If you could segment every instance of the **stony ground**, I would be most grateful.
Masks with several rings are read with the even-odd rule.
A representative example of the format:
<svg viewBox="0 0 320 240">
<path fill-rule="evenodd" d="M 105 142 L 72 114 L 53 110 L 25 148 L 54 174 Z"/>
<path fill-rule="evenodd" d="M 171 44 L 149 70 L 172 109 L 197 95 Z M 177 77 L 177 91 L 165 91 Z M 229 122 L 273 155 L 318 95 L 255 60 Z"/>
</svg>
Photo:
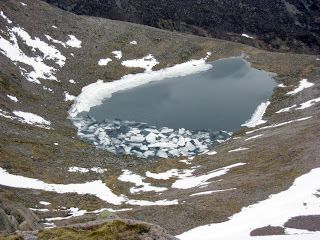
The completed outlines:
<svg viewBox="0 0 320 240">
<path fill-rule="evenodd" d="M 68 208 L 75 207 L 89 211 L 105 208 L 119 209 L 131 208 L 131 210 L 117 212 L 117 216 L 158 224 L 174 235 L 204 224 L 223 221 L 243 207 L 267 198 L 271 194 L 287 189 L 295 178 L 320 165 L 319 142 L 320 125 L 319 124 L 320 108 L 317 104 L 310 108 L 277 114 L 275 112 L 283 108 L 319 97 L 320 87 L 320 61 L 312 55 L 273 53 L 230 42 L 169 32 L 133 24 L 90 17 L 79 16 L 68 13 L 40 1 L 25 0 L 26 7 L 18 1 L 6 0 L 0 2 L 0 9 L 5 15 L 32 35 L 45 41 L 44 34 L 65 42 L 67 35 L 72 34 L 82 41 L 82 48 L 66 48 L 55 45 L 67 58 L 65 66 L 57 72 L 58 81 L 42 80 L 40 85 L 26 81 L 17 68 L 8 58 L 0 53 L 0 109 L 9 112 L 16 110 L 35 113 L 52 122 L 51 129 L 41 128 L 5 118 L 0 117 L 0 167 L 12 174 L 39 179 L 48 183 L 80 183 L 100 179 L 117 195 L 124 194 L 130 198 L 153 201 L 164 199 L 180 201 L 178 205 L 162 206 L 134 206 L 126 204 L 116 206 L 91 195 L 59 194 L 37 190 L 0 187 L 0 200 L 3 205 L 11 204 L 13 209 L 20 204 L 28 208 L 41 208 L 38 201 L 46 201 L 52 203 L 48 208 L 49 212 L 34 211 L 39 219 L 67 215 L 62 207 Z M 263 129 L 251 134 L 246 134 L 247 129 L 243 128 L 234 134 L 234 138 L 214 148 L 216 155 L 200 155 L 187 163 L 178 161 L 184 159 L 159 159 L 151 161 L 130 156 L 118 156 L 99 150 L 77 138 L 77 131 L 68 118 L 68 110 L 73 102 L 64 102 L 64 90 L 73 95 L 78 95 L 83 87 L 100 79 L 107 81 L 118 79 L 125 74 L 141 72 L 141 69 L 124 67 L 115 59 L 106 66 L 100 66 L 96 63 L 102 58 L 111 57 L 114 50 L 122 50 L 123 60 L 140 58 L 150 53 L 161 63 L 153 69 L 159 69 L 190 60 L 204 57 L 208 51 L 212 52 L 210 60 L 245 54 L 246 58 L 256 68 L 276 73 L 278 82 L 289 86 L 285 88 L 276 88 L 270 100 L 271 102 L 264 117 L 269 125 L 311 116 L 308 120 L 293 123 L 274 128 Z M 178 189 L 170 187 L 178 179 L 158 180 L 144 176 L 147 171 L 155 173 L 164 172 L 171 169 L 191 169 L 196 167 L 195 176 L 204 174 L 216 169 L 240 162 L 246 164 L 232 169 L 221 178 L 201 188 Z M 117 180 L 124 168 L 145 177 L 144 181 L 156 186 L 169 188 L 161 193 L 147 192 L 131 193 L 129 190 L 134 184 Z M 292 96 L 285 93 L 295 88 L 304 77 L 316 85 Z M 56 226 L 96 219 L 95 213 L 83 216 L 55 222 Z M 74 166 L 87 168 L 98 167 L 108 170 L 101 174 L 91 171 L 87 173 L 68 172 L 68 168 Z M 234 190 L 205 195 L 190 196 L 197 192 L 234 188 Z M 6 32 L 7 22 L 0 18 L 0 36 L 8 38 Z M 7 94 L 14 95 L 20 100 L 16 103 L 7 98 Z M 250 149 L 231 153 L 227 151 L 241 147 Z M 244 139 L 257 134 L 264 136 L 248 141 Z M 53 92 L 45 91 L 42 86 L 52 88 Z M 127 44 L 133 40 L 138 41 L 137 45 Z M 69 79 L 74 79 L 76 84 L 69 83 Z M 58 29 L 52 28 L 54 24 Z"/>
</svg>

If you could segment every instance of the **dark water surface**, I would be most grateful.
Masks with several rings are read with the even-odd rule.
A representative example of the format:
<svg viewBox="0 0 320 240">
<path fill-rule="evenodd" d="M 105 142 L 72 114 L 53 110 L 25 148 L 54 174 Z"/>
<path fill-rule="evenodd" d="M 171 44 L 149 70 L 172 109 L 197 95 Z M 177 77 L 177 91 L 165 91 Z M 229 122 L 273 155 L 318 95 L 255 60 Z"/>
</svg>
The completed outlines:
<svg viewBox="0 0 320 240">
<path fill-rule="evenodd" d="M 101 105 L 91 108 L 89 115 L 93 116 L 98 122 L 102 122 L 106 118 L 110 120 L 115 119 L 127 120 L 139 122 L 144 122 L 157 127 L 182 128 L 193 130 L 200 130 L 204 129 L 233 131 L 239 128 L 241 124 L 248 120 L 258 105 L 270 97 L 275 86 L 275 82 L 271 75 L 266 72 L 252 68 L 246 61 L 240 58 L 230 58 L 211 62 L 213 67 L 207 71 L 182 77 L 169 78 L 161 81 L 149 83 L 129 90 L 117 92 L 110 98 L 105 100 Z"/>
</svg>

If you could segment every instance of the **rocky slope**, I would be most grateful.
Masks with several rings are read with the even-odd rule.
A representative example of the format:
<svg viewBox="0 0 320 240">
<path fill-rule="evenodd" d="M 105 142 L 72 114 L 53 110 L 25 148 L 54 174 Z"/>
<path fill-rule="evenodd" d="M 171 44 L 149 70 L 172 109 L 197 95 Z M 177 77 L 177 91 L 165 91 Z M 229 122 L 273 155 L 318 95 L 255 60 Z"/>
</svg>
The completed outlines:
<svg viewBox="0 0 320 240">
<path fill-rule="evenodd" d="M 138 23 L 156 27 L 173 31 L 192 33 L 202 36 L 208 36 L 240 42 L 267 49 L 285 51 L 308 52 L 319 52 L 320 35 L 320 22 L 319 18 L 320 10 L 320 1 L 304 0 L 268 0 L 258 1 L 244 0 L 236 1 L 224 0 L 220 1 L 204 0 L 163 0 L 159 1 L 153 0 L 142 1 L 130 0 L 102 0 L 98 1 L 82 0 L 45 0 L 61 8 L 78 14 L 95 16 Z M 253 39 L 243 36 L 241 36 L 243 33 L 253 37 Z"/>
<path fill-rule="evenodd" d="M 1 218 L 10 229 L 33 230 L 34 222 L 38 228 L 69 225 L 94 220 L 103 211 L 115 212 L 120 218 L 140 220 L 160 225 L 174 236 L 198 226 L 225 221 L 244 207 L 266 199 L 271 195 L 288 189 L 296 178 L 320 166 L 319 151 L 320 128 L 319 124 L 320 66 L 319 57 L 314 55 L 276 53 L 232 42 L 166 31 L 136 24 L 72 14 L 37 0 L 2 0 L 0 4 L 0 154 L 0 180 Z M 281 87 L 276 88 L 264 116 L 265 124 L 256 127 L 239 129 L 228 141 L 217 146 L 209 152 L 191 159 L 180 158 L 147 160 L 125 155 L 117 155 L 98 149 L 78 138 L 77 129 L 68 118 L 68 112 L 73 102 L 73 97 L 81 93 L 82 88 L 101 79 L 106 82 L 120 79 L 123 75 L 143 72 L 143 68 L 128 68 L 121 63 L 125 60 L 140 59 L 152 53 L 159 63 L 152 70 L 167 68 L 194 59 L 204 58 L 208 52 L 213 52 L 208 61 L 241 55 L 256 68 L 276 73 Z M 113 60 L 106 65 L 99 65 L 100 60 L 109 58 Z M 293 216 L 299 222 L 299 215 L 315 213 L 302 211 Z M 115 57 L 112 51 L 122 51 L 122 59 Z M 290 219 L 285 219 L 283 223 L 275 223 L 281 228 Z M 257 229 L 274 223 L 268 222 Z M 25 208 L 30 210 L 22 214 Z M 133 40 L 138 44 L 130 44 Z M 318 196 L 317 192 L 311 195 Z"/>
</svg>

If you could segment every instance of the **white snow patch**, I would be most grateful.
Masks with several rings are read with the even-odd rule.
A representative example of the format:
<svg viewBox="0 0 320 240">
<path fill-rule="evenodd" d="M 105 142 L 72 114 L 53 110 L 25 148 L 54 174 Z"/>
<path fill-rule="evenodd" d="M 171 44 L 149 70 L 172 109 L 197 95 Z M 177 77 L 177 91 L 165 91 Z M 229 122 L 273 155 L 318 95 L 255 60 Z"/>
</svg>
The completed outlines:
<svg viewBox="0 0 320 240">
<path fill-rule="evenodd" d="M 0 110 L 0 116 L 5 118 L 13 120 L 18 118 L 15 117 L 13 116 L 9 116 L 11 115 L 7 112 L 1 109 Z"/>
<path fill-rule="evenodd" d="M 270 103 L 270 101 L 266 101 L 268 102 L 263 102 L 258 106 L 253 114 L 250 119 L 240 126 L 245 126 L 249 128 L 256 127 L 254 126 L 260 125 L 266 123 L 266 121 L 264 120 L 262 120 L 263 115 L 264 115 L 266 110 Z"/>
<path fill-rule="evenodd" d="M 23 2 L 21 2 L 19 3 L 23 6 L 27 6 L 27 4 Z"/>
<path fill-rule="evenodd" d="M 63 100 L 68 101 L 73 101 L 76 97 L 72 95 L 71 95 L 66 91 L 64 91 L 65 99 Z"/>
<path fill-rule="evenodd" d="M 11 24 L 12 22 L 4 13 L 3 11 L 0 11 L 0 16 L 8 22 L 8 24 Z"/>
<path fill-rule="evenodd" d="M 38 115 L 32 113 L 19 111 L 13 111 L 13 114 L 21 118 L 22 119 L 21 121 L 28 124 L 39 126 L 46 127 L 52 124 L 51 123 L 51 122 L 47 120 L 46 120 Z"/>
<path fill-rule="evenodd" d="M 260 128 L 252 130 L 253 131 L 247 131 L 246 134 L 250 134 L 254 132 L 266 129 L 275 128 L 283 126 L 291 123 L 298 122 L 310 119 L 311 118 L 313 117 L 311 116 L 307 116 L 309 117 L 298 118 L 300 119 L 291 120 L 289 121 L 276 124 L 274 124 Z"/>
<path fill-rule="evenodd" d="M 112 59 L 108 58 L 104 59 L 100 59 L 98 62 L 98 65 L 101 66 L 106 66 L 110 61 L 111 63 Z"/>
<path fill-rule="evenodd" d="M 319 194 L 320 184 L 320 168 L 316 168 L 296 179 L 293 184 L 289 189 L 273 195 L 262 201 L 244 208 L 239 212 L 230 217 L 226 222 L 210 224 L 192 229 L 176 237 L 182 240 L 196 239 L 201 240 L 211 240 L 213 236 L 217 239 L 224 240 L 269 239 L 277 239 L 281 240 L 298 239 L 319 239 L 320 235 L 320 232 L 301 232 L 297 235 L 288 235 L 260 237 L 251 237 L 250 232 L 254 229 L 264 227 L 269 225 L 274 226 L 283 226 L 286 221 L 295 216 L 308 215 L 315 215 L 319 214 L 320 210 L 319 198 L 315 194 Z"/>
<path fill-rule="evenodd" d="M 43 86 L 43 89 L 50 92 L 53 92 L 53 89 Z"/>
<path fill-rule="evenodd" d="M 71 79 L 68 81 L 73 84 L 76 84 L 75 80 Z"/>
<path fill-rule="evenodd" d="M 48 40 L 54 43 L 59 44 L 66 48 L 67 47 L 66 43 L 63 42 L 52 38 L 52 37 L 48 35 L 44 35 Z"/>
<path fill-rule="evenodd" d="M 143 181 L 145 178 L 139 175 L 133 173 L 129 170 L 123 170 L 123 174 L 118 177 L 118 180 L 125 182 L 129 182 L 135 184 L 136 187 L 131 187 L 130 190 L 131 193 L 135 193 L 143 191 L 144 192 L 154 191 L 155 192 L 161 192 L 167 190 L 167 188 L 163 187 L 150 186 L 152 184 L 143 182 Z"/>
<path fill-rule="evenodd" d="M 284 88 L 288 86 L 285 86 L 285 85 L 281 83 L 282 84 L 278 84 L 279 89 L 280 88 Z"/>
<path fill-rule="evenodd" d="M 249 137 L 246 139 L 244 140 L 247 141 L 258 138 L 264 135 L 265 134 L 257 134 L 259 135 L 255 135 L 251 137 Z"/>
<path fill-rule="evenodd" d="M 112 54 L 114 54 L 114 57 L 119 60 L 122 58 L 122 52 L 120 51 L 113 51 Z"/>
<path fill-rule="evenodd" d="M 287 95 L 294 95 L 299 92 L 307 88 L 309 88 L 313 86 L 315 84 L 307 81 L 309 80 L 305 79 L 302 79 L 304 80 L 301 80 L 298 87 L 292 91 L 288 92 L 287 91 Z"/>
<path fill-rule="evenodd" d="M 104 83 L 102 80 L 99 80 L 95 83 L 89 85 L 83 88 L 81 93 L 76 99 L 74 104 L 70 110 L 69 113 L 71 117 L 75 117 L 79 113 L 85 111 L 89 111 L 92 106 L 100 105 L 105 98 L 110 98 L 113 93 L 123 90 L 127 90 L 150 82 L 163 80 L 164 79 L 173 77 L 184 76 L 208 70 L 213 66 L 206 63 L 204 59 L 199 60 L 193 60 L 167 68 L 156 71 L 142 73 L 131 75 L 126 75 L 119 80 Z"/>
<path fill-rule="evenodd" d="M 18 100 L 15 96 L 9 95 L 6 96 L 11 100 L 15 102 L 18 102 Z"/>
<path fill-rule="evenodd" d="M 25 69 L 23 67 L 19 67 L 21 73 L 28 81 L 33 82 L 40 84 L 39 79 L 58 80 L 54 75 L 57 70 L 54 68 L 45 64 L 44 61 L 47 60 L 51 60 L 61 67 L 64 66 L 66 58 L 53 46 L 51 46 L 37 38 L 32 39 L 30 35 L 23 29 L 19 27 L 13 27 L 12 29 L 8 28 L 8 34 L 10 38 L 10 41 L 0 36 L 0 52 L 10 59 L 14 64 L 21 63 L 31 66 L 33 69 L 33 71 L 29 72 Z M 37 50 L 42 53 L 42 56 L 29 57 L 21 50 L 19 46 L 17 37 L 21 38 L 25 45 L 31 48 L 34 54 L 35 54 Z"/>
<path fill-rule="evenodd" d="M 193 188 L 194 187 L 198 187 L 209 184 L 208 180 L 224 175 L 229 172 L 229 170 L 235 167 L 241 166 L 247 164 L 245 163 L 237 163 L 232 165 L 221 168 L 211 171 L 208 173 L 203 175 L 186 177 L 181 179 L 176 180 L 172 185 L 172 188 L 185 189 Z"/>
<path fill-rule="evenodd" d="M 59 144 L 55 142 L 54 145 L 56 146 L 60 145 Z"/>
<path fill-rule="evenodd" d="M 209 151 L 205 154 L 209 155 L 213 155 L 217 154 L 217 152 L 213 150 Z"/>
<path fill-rule="evenodd" d="M 228 188 L 230 189 L 225 189 L 215 190 L 200 192 L 189 195 L 192 196 L 198 196 L 205 195 L 209 195 L 213 193 L 216 193 L 228 191 L 234 190 L 237 188 Z"/>
<path fill-rule="evenodd" d="M 49 210 L 50 209 L 46 209 L 32 208 L 28 208 L 33 211 L 44 212 L 48 212 Z"/>
<path fill-rule="evenodd" d="M 52 24 L 52 28 L 57 29 L 57 26 L 53 25 Z"/>
<path fill-rule="evenodd" d="M 120 63 L 124 66 L 129 67 L 144 68 L 146 73 L 152 71 L 152 68 L 158 64 L 160 63 L 154 58 L 155 57 L 151 54 L 148 55 L 140 59 L 136 59 L 123 61 Z"/>
<path fill-rule="evenodd" d="M 74 172 L 85 173 L 89 172 L 89 169 L 80 167 L 72 166 L 74 167 L 69 167 L 68 172 Z"/>
<path fill-rule="evenodd" d="M 51 205 L 51 203 L 49 202 L 43 201 L 38 202 L 42 205 L 49 206 L 47 205 Z"/>
<path fill-rule="evenodd" d="M 250 148 L 239 147 L 239 148 L 228 151 L 229 153 L 234 152 L 242 151 L 247 150 Z"/>
<path fill-rule="evenodd" d="M 296 108 L 296 110 L 299 110 L 308 108 L 319 102 L 320 102 L 320 97 L 318 98 L 316 98 L 305 102 L 300 104 L 300 107 Z"/>
<path fill-rule="evenodd" d="M 289 111 L 297 106 L 295 103 L 293 106 L 292 104 L 292 106 L 281 109 L 275 113 L 289 112 Z"/>
<path fill-rule="evenodd" d="M 252 39 L 253 39 L 255 38 L 247 34 L 243 33 L 242 35 L 241 33 L 241 36 Z"/>
<path fill-rule="evenodd" d="M 153 173 L 149 171 L 146 172 L 146 176 L 150 178 L 161 180 L 167 180 L 174 177 L 177 178 L 182 178 L 192 176 L 192 172 L 195 170 L 190 170 L 186 169 L 182 170 L 176 169 L 172 169 L 165 172 L 157 173 Z"/>
<path fill-rule="evenodd" d="M 69 39 L 70 38 L 66 43 L 66 45 L 74 48 L 81 48 L 82 41 L 78 40 L 74 35 L 69 35 Z"/>
<path fill-rule="evenodd" d="M 1 185 L 11 187 L 17 188 L 34 189 L 52 192 L 61 193 L 76 193 L 82 195 L 88 194 L 93 195 L 108 203 L 116 205 L 120 205 L 124 203 L 132 205 L 146 206 L 161 205 L 174 205 L 178 204 L 178 200 L 160 200 L 152 202 L 152 201 L 128 199 L 126 196 L 122 195 L 119 196 L 115 194 L 100 180 L 90 182 L 74 184 L 49 184 L 37 179 L 20 176 L 11 174 L 2 168 L 0 168 L 0 173 Z"/>
<path fill-rule="evenodd" d="M 128 44 L 133 45 L 137 45 L 137 41 L 132 41 Z"/>
</svg>

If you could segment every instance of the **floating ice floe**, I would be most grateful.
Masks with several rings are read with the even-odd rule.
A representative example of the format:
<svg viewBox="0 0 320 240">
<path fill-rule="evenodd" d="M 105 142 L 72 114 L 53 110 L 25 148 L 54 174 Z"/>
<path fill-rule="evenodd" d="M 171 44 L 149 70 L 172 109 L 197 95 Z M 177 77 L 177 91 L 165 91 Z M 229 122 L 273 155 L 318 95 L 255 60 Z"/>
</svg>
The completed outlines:
<svg viewBox="0 0 320 240">
<path fill-rule="evenodd" d="M 266 121 L 262 119 L 264 114 L 265 114 L 266 110 L 270 103 L 270 101 L 266 101 L 268 102 L 263 102 L 258 106 L 253 114 L 250 119 L 240 126 L 245 126 L 251 128 L 256 126 L 259 125 L 266 123 Z"/>
<path fill-rule="evenodd" d="M 129 67 L 144 68 L 146 72 L 148 72 L 152 71 L 152 68 L 158 64 L 160 63 L 154 58 L 155 57 L 151 54 L 148 55 L 140 59 L 136 59 L 123 61 L 120 63 L 124 66 Z"/>
<path fill-rule="evenodd" d="M 299 92 L 300 92 L 305 89 L 308 88 L 312 87 L 315 84 L 307 81 L 309 80 L 305 79 L 302 79 L 300 82 L 298 87 L 291 91 L 286 93 L 288 95 L 294 95 L 298 93 Z"/>
<path fill-rule="evenodd" d="M 91 181 L 93 182 L 66 184 L 49 184 L 37 179 L 25 177 L 8 173 L 7 171 L 0 167 L 0 178 L 1 180 L 0 185 L 17 188 L 33 189 L 46 191 L 60 193 L 76 193 L 82 195 L 90 194 L 99 198 L 102 200 L 114 205 L 118 205 L 125 204 L 142 206 L 165 205 L 174 205 L 178 204 L 178 200 L 161 200 L 155 201 L 139 200 L 129 199 L 123 195 L 117 195 L 113 193 L 111 189 L 106 186 L 101 180 Z"/>
<path fill-rule="evenodd" d="M 109 58 L 104 58 L 106 59 L 101 59 L 98 61 L 98 65 L 101 66 L 105 66 L 110 62 L 113 60 Z"/>
<path fill-rule="evenodd" d="M 116 59 L 120 60 L 122 57 L 122 51 L 113 51 L 112 53 Z"/>
<path fill-rule="evenodd" d="M 217 193 L 229 191 L 236 190 L 236 188 L 228 188 L 230 189 L 225 189 L 215 190 L 200 192 L 189 195 L 192 196 L 196 196 L 209 195 L 213 193 Z"/>
<path fill-rule="evenodd" d="M 267 126 L 252 130 L 253 131 L 247 131 L 246 134 L 250 134 L 255 132 L 258 131 L 266 129 L 275 128 L 279 127 L 292 123 L 308 120 L 309 119 L 313 117 L 311 116 L 307 116 L 309 117 L 298 118 L 300 119 L 291 120 L 289 121 L 276 124 L 274 124 Z"/>
<path fill-rule="evenodd" d="M 320 187 L 320 168 L 316 168 L 296 179 L 293 184 L 289 189 L 273 195 L 262 201 L 244 208 L 239 212 L 230 217 L 228 221 L 219 223 L 214 223 L 192 229 L 176 237 L 182 240 L 196 239 L 199 240 L 210 240 L 213 238 L 221 240 L 239 240 L 256 239 L 260 240 L 264 239 L 295 240 L 319 239 L 320 235 L 320 232 L 302 231 L 297 230 L 293 232 L 292 229 L 285 229 L 286 235 L 276 236 L 277 235 L 267 236 L 250 236 L 250 232 L 255 229 L 268 226 L 282 226 L 290 219 L 297 216 L 319 215 L 320 207 L 318 195 Z"/>
<path fill-rule="evenodd" d="M 241 36 L 252 39 L 254 39 L 254 37 L 250 36 L 247 34 L 243 33 L 242 35 L 241 33 Z"/>
<path fill-rule="evenodd" d="M 230 138 L 230 133 L 223 131 L 214 132 L 206 130 L 200 131 L 191 131 L 183 129 L 170 129 L 165 127 L 159 128 L 142 123 L 131 121 L 109 120 L 106 119 L 102 122 L 96 122 L 92 117 L 88 116 L 86 117 L 72 118 L 74 124 L 78 129 L 78 135 L 83 139 L 93 144 L 98 148 L 102 148 L 114 153 L 121 154 L 133 154 L 142 158 L 151 158 L 158 157 L 163 158 L 183 156 L 192 156 L 199 154 L 208 150 L 208 146 L 219 143 L 221 140 Z"/>
<path fill-rule="evenodd" d="M 18 102 L 18 100 L 15 96 L 9 95 L 6 96 L 11 100 L 15 102 Z"/>
<path fill-rule="evenodd" d="M 146 183 L 143 181 L 145 178 L 139 175 L 135 174 L 128 170 L 123 170 L 122 176 L 121 174 L 117 179 L 123 182 L 129 182 L 134 184 L 136 186 L 130 188 L 130 191 L 132 194 L 140 192 L 148 192 L 152 191 L 157 192 L 162 192 L 167 190 L 167 188 L 163 187 L 159 187 L 153 186 L 149 183 Z"/>
<path fill-rule="evenodd" d="M 208 182 L 210 179 L 219 177 L 228 173 L 230 169 L 241 166 L 247 164 L 245 163 L 237 163 L 231 165 L 214 170 L 209 172 L 209 173 L 198 176 L 191 176 L 185 177 L 181 179 L 176 180 L 172 185 L 172 188 L 185 189 L 187 189 L 191 188 L 198 187 L 210 184 L 212 182 Z"/>
</svg>

